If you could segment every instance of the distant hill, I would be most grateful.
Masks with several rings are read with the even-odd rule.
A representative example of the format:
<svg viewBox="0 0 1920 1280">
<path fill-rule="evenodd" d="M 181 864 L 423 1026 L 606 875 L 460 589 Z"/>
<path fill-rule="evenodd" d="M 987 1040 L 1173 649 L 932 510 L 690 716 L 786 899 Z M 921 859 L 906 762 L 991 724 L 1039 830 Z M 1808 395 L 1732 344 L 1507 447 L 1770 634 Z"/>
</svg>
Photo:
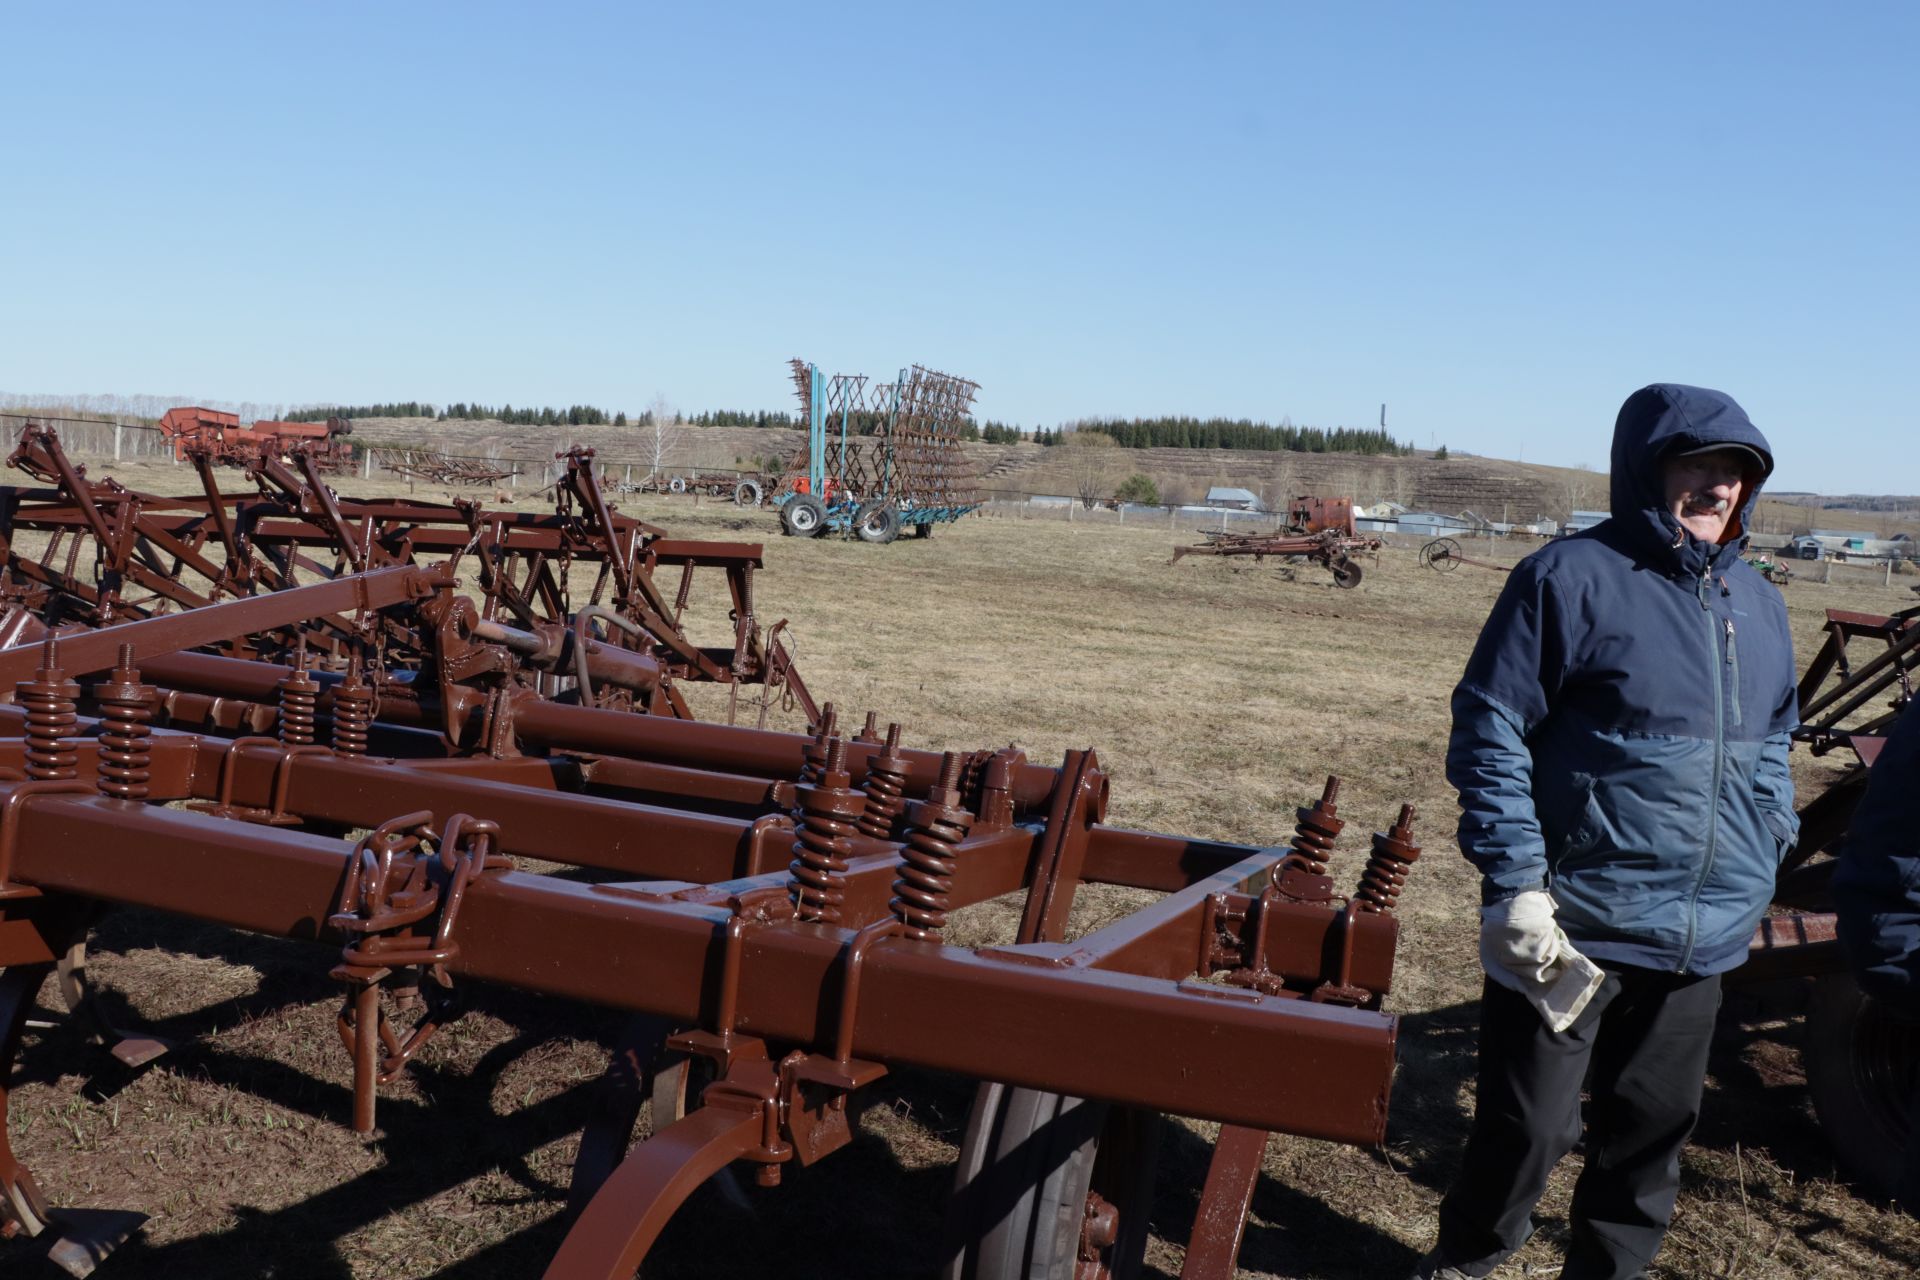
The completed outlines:
<svg viewBox="0 0 1920 1280">
<path fill-rule="evenodd" d="M 1563 520 L 1569 510 L 1607 507 L 1607 477 L 1602 473 L 1454 453 L 1441 461 L 1424 452 L 1409 457 L 1253 451 L 1117 448 L 1111 451 L 1114 486 L 1136 471 L 1152 478 L 1166 502 L 1198 502 L 1213 485 L 1247 487 L 1273 507 L 1298 494 L 1349 495 L 1369 504 L 1388 499 L 1415 510 L 1470 511 L 1496 521 Z M 591 446 L 605 463 L 617 469 L 648 465 L 648 429 L 628 426 L 519 426 L 494 421 L 372 418 L 355 420 L 356 442 L 431 448 L 450 454 L 543 464 L 573 443 Z M 1766 495 L 1755 532 L 1794 532 L 1806 529 L 1817 506 L 1823 527 L 1843 523 L 1887 536 L 1903 530 L 1920 536 L 1920 498 L 1876 496 L 1837 498 L 1806 494 Z M 1031 495 L 1071 495 L 1077 490 L 1066 446 L 963 444 L 990 496 L 1017 501 Z M 685 427 L 668 461 L 669 469 L 685 471 L 751 468 L 760 459 L 789 457 L 804 445 L 804 433 L 794 429 L 735 427 Z M 1835 512 L 1855 513 L 1842 523 Z"/>
</svg>

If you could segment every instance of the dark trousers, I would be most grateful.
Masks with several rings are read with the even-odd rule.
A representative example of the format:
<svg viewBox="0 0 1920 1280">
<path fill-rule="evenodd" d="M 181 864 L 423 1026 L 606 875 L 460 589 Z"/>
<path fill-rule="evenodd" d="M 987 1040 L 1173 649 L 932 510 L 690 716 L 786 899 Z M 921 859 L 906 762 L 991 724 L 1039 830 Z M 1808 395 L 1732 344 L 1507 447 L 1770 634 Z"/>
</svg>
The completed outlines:
<svg viewBox="0 0 1920 1280">
<path fill-rule="evenodd" d="M 1488 981 L 1483 994 L 1476 1115 L 1460 1178 L 1441 1204 L 1438 1250 L 1445 1262 L 1472 1275 L 1487 1275 L 1527 1240 L 1532 1230 L 1531 1213 L 1555 1164 L 1580 1140 L 1582 1129 L 1580 1097 L 1584 1080 L 1590 1092 L 1584 1169 L 1577 1181 L 1571 1208 L 1571 1239 L 1561 1280 L 1624 1280 L 1641 1275 L 1662 1242 L 1678 1191 L 1680 1153 L 1697 1119 L 1719 996 L 1719 977 L 1701 979 L 1606 964 L 1606 979 L 1576 1023 L 1564 1033 L 1552 1033 L 1526 998 Z"/>
</svg>

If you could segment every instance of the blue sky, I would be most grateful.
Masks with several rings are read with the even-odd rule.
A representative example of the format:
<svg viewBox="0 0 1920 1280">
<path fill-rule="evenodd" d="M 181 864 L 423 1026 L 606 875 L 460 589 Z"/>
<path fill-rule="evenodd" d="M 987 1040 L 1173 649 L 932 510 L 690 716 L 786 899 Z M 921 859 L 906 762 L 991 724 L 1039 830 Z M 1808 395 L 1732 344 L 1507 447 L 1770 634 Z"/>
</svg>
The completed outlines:
<svg viewBox="0 0 1920 1280">
<path fill-rule="evenodd" d="M 1716 4 L 651 5 L 4 5 L 0 20 L 9 94 L 0 112 L 0 391 L 161 393 L 239 401 L 466 400 L 642 409 L 658 394 L 683 409 L 790 407 L 787 356 L 878 375 L 915 361 L 978 380 L 981 415 L 1035 426 L 1090 415 L 1212 414 L 1327 426 L 1387 424 L 1417 445 L 1604 468 L 1613 410 L 1646 381 L 1690 381 L 1731 391 L 1774 440 L 1780 488 L 1920 494 L 1915 405 L 1920 5 Z"/>
</svg>

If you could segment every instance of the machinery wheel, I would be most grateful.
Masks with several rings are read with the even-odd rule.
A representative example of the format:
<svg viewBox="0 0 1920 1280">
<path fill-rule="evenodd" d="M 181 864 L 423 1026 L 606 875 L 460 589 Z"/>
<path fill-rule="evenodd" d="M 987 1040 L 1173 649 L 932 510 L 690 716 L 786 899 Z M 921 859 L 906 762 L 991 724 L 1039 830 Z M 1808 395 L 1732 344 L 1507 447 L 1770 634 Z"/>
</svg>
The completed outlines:
<svg viewBox="0 0 1920 1280">
<path fill-rule="evenodd" d="M 1442 572 L 1449 572 L 1457 568 L 1459 555 L 1461 550 L 1456 540 L 1442 537 L 1429 542 L 1422 547 L 1420 554 L 1420 562 L 1423 566 Z"/>
<path fill-rule="evenodd" d="M 912 526 L 915 538 L 930 538 L 933 533 L 934 525 L 930 522 L 917 523 Z"/>
<path fill-rule="evenodd" d="M 670 479 L 667 486 L 669 491 L 674 494 L 682 494 L 686 492 L 687 486 L 686 480 L 682 477 L 675 476 Z"/>
<path fill-rule="evenodd" d="M 949 1254 L 940 1280 L 1074 1280 L 1084 1240 L 1114 1280 L 1137 1276 L 1143 1261 L 1152 1198 L 1154 1162 L 1164 1125 L 1162 1115 L 988 1082 L 979 1088 L 961 1150 L 949 1223 Z"/>
<path fill-rule="evenodd" d="M 761 486 L 754 480 L 743 480 L 734 487 L 733 498 L 736 505 L 750 508 L 759 506 L 763 500 L 763 492 Z"/>
<path fill-rule="evenodd" d="M 1920 1086 L 1920 1024 L 1893 1013 L 1860 991 L 1850 973 L 1835 973 L 1817 978 L 1806 1024 L 1803 1054 L 1809 1088 L 1820 1123 L 1843 1169 L 1867 1192 L 1890 1200 L 1912 1133 L 1914 1105 Z"/>
<path fill-rule="evenodd" d="M 1340 556 L 1330 563 L 1329 567 L 1337 587 L 1344 589 L 1351 589 L 1359 584 L 1363 576 L 1361 566 L 1346 556 Z"/>
<path fill-rule="evenodd" d="M 819 499 L 807 494 L 800 494 L 791 498 L 781 510 L 781 521 L 783 529 L 792 536 L 805 537 L 816 537 L 826 526 L 826 509 Z"/>
<path fill-rule="evenodd" d="M 876 501 L 861 507 L 855 518 L 855 532 L 862 541 L 879 544 L 890 543 L 898 537 L 901 525 L 898 509 L 890 503 Z"/>
</svg>

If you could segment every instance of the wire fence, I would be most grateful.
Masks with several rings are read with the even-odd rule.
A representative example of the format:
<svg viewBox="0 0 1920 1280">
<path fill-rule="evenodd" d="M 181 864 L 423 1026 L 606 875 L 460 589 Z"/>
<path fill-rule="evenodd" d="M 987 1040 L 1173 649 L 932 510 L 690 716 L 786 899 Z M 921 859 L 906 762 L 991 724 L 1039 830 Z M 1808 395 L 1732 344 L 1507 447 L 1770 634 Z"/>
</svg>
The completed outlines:
<svg viewBox="0 0 1920 1280">
<path fill-rule="evenodd" d="M 163 432 L 147 424 L 111 419 L 61 417 L 0 411 L 0 426 L 9 440 L 16 439 L 20 429 L 30 421 L 56 428 L 63 447 L 69 456 L 121 460 L 172 460 L 172 447 Z"/>
</svg>

